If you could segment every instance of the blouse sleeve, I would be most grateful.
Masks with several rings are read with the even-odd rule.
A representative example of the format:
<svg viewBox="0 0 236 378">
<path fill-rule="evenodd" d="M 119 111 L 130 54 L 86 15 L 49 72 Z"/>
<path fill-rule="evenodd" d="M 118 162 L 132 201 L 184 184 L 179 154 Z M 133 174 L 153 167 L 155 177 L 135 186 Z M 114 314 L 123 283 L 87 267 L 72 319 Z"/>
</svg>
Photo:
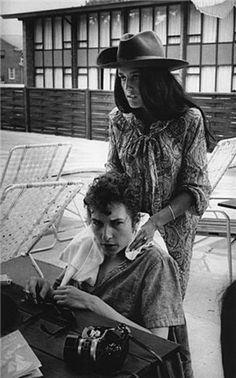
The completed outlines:
<svg viewBox="0 0 236 378">
<path fill-rule="evenodd" d="M 194 202 L 190 210 L 191 213 L 201 216 L 207 208 L 209 199 L 211 192 L 211 187 L 208 176 L 208 169 L 207 150 L 206 143 L 203 120 L 201 113 L 198 109 L 194 109 L 194 115 L 188 125 L 185 140 L 181 170 L 179 178 L 179 185 L 178 187 L 179 191 L 185 190 L 190 191 L 194 198 Z"/>
<path fill-rule="evenodd" d="M 118 142 L 117 140 L 118 138 L 116 134 L 116 127 L 114 119 L 112 115 L 112 111 L 109 117 L 109 141 L 108 156 L 106 166 L 106 171 L 115 170 L 121 173 L 125 172 L 124 171 L 121 164 L 118 153 Z"/>
</svg>

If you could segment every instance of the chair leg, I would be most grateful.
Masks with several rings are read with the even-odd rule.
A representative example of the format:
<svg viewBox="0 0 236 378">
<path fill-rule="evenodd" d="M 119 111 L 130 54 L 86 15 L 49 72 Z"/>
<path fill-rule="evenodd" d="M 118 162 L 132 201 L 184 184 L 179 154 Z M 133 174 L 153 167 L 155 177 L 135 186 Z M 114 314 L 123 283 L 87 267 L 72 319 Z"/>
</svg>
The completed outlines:
<svg viewBox="0 0 236 378">
<path fill-rule="evenodd" d="M 67 207 L 66 210 L 67 211 L 77 216 L 82 224 L 82 227 L 79 227 L 79 229 L 83 227 L 86 228 L 87 226 L 86 222 L 81 212 L 76 203 L 75 199 L 72 200 L 75 210 L 70 209 L 72 208 Z M 63 213 L 60 218 L 57 222 L 57 224 L 53 227 L 55 227 L 54 230 L 56 237 L 56 239 L 60 242 L 62 242 L 70 240 L 74 238 L 74 236 L 60 237 L 59 229 L 62 217 L 63 217 Z"/>
<path fill-rule="evenodd" d="M 52 242 L 53 243 L 45 247 L 39 248 L 38 248 L 31 250 L 30 251 L 31 254 L 34 253 L 46 251 L 53 248 L 56 244 L 57 240 L 57 234 L 54 228 L 53 226 L 52 229 L 54 236 L 54 241 Z"/>
<path fill-rule="evenodd" d="M 228 260 L 229 276 L 230 284 L 232 283 L 233 279 L 233 274 L 232 257 L 232 251 L 231 236 L 230 223 L 231 222 L 227 221 L 227 245 L 228 255 L 227 253 Z"/>
</svg>

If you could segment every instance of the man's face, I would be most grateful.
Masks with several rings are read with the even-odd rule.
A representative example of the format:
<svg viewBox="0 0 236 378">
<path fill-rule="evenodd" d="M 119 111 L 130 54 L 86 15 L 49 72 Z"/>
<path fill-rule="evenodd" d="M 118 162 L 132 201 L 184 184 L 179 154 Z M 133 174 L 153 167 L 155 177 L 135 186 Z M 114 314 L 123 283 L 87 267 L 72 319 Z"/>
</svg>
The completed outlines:
<svg viewBox="0 0 236 378">
<path fill-rule="evenodd" d="M 129 215 L 125 206 L 121 203 L 114 203 L 109 206 L 110 213 L 111 214 L 107 215 L 97 210 L 91 211 L 91 226 L 97 241 L 99 245 L 103 251 L 105 255 L 109 256 L 113 255 L 114 256 L 118 254 L 122 250 L 131 242 L 133 235 L 133 229 L 130 215 Z"/>
<path fill-rule="evenodd" d="M 119 75 L 121 81 L 121 85 L 125 95 L 130 107 L 133 108 L 140 108 L 144 107 L 140 91 L 140 72 L 138 69 L 126 68 L 119 68 L 118 71 L 118 77 Z"/>
</svg>

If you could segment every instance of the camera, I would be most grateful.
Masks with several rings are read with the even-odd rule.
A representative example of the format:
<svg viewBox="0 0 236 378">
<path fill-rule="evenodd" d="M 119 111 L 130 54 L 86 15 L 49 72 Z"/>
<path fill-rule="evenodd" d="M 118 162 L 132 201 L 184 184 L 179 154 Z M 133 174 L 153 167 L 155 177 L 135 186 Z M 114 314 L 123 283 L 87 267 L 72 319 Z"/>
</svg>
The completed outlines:
<svg viewBox="0 0 236 378">
<path fill-rule="evenodd" d="M 101 373 L 105 375 L 114 372 L 122 367 L 123 364 L 128 353 L 129 345 L 129 341 L 130 329 L 124 324 L 120 324 L 114 328 L 98 327 L 91 326 L 84 328 L 81 334 L 68 334 L 65 341 L 64 350 L 64 360 L 69 364 L 76 368 L 85 367 Z"/>
</svg>

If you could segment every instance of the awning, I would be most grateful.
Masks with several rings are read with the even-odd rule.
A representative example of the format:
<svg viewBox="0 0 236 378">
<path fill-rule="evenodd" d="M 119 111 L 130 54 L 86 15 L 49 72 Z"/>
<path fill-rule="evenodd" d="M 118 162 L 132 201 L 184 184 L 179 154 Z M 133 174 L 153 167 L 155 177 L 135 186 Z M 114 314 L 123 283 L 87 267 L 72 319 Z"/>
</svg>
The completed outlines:
<svg viewBox="0 0 236 378">
<path fill-rule="evenodd" d="M 236 0 L 192 0 L 192 1 L 197 9 L 201 12 L 210 16 L 212 16 L 222 18 L 226 17 L 230 12 L 235 5 L 236 7 Z"/>
</svg>

